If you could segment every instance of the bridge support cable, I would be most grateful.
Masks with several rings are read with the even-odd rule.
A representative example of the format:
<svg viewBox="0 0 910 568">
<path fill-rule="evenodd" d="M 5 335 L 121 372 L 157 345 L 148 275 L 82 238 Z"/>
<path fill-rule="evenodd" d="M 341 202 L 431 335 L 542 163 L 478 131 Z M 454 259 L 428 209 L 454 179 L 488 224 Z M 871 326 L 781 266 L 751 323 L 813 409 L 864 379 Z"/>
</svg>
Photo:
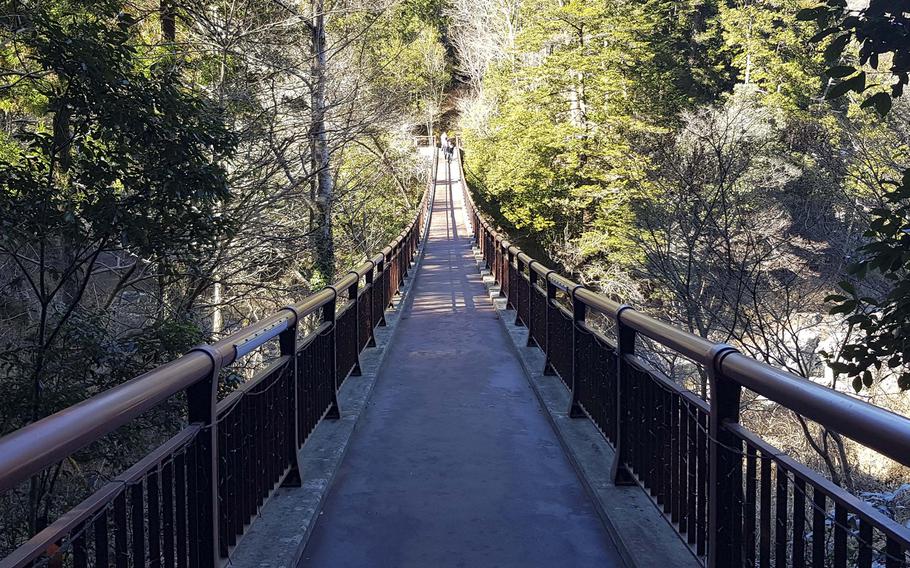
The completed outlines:
<svg viewBox="0 0 910 568">
<path fill-rule="evenodd" d="M 762 565 L 896 567 L 910 566 L 910 530 L 758 437 L 738 423 L 742 394 L 745 389 L 836 432 L 905 466 L 910 466 L 910 419 L 749 358 L 727 345 L 717 344 L 674 327 L 572 282 L 510 244 L 481 214 L 466 186 L 465 194 L 477 246 L 488 268 L 516 313 L 516 324 L 528 327 L 528 345 L 536 345 L 546 354 L 547 370 L 556 374 L 572 393 L 570 417 L 591 419 L 616 452 L 612 475 L 615 484 L 638 484 L 647 492 L 702 562 L 713 568 Z M 710 391 L 708 401 L 684 388 L 650 362 L 652 353 L 635 347 L 644 340 L 694 363 L 708 376 Z M 461 165 L 461 151 L 456 151 L 456 164 Z"/>
</svg>

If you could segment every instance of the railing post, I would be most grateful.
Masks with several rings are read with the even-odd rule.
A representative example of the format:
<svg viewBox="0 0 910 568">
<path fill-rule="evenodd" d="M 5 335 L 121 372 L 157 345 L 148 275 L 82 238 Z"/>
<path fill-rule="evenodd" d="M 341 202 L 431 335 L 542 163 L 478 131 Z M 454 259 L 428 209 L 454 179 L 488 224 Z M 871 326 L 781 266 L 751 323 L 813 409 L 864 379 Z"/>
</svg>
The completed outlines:
<svg viewBox="0 0 910 568">
<path fill-rule="evenodd" d="M 511 282 L 510 280 L 512 267 L 510 262 L 511 258 L 511 254 L 509 250 L 510 246 L 508 241 L 502 241 L 502 256 L 501 254 L 503 286 L 502 287 L 503 294 L 507 299 L 507 305 L 509 305 L 508 299 L 511 288 Z"/>
<path fill-rule="evenodd" d="M 494 267 L 493 265 L 495 253 L 492 234 L 485 230 L 484 233 L 484 254 L 486 263 L 490 271 L 491 275 L 493 275 L 495 280 Z"/>
<path fill-rule="evenodd" d="M 374 322 L 378 322 L 378 326 L 386 326 L 384 315 L 385 305 L 384 301 L 385 295 L 385 277 L 384 273 L 386 269 L 386 265 L 384 255 L 383 258 L 376 266 L 376 274 L 377 278 L 374 282 L 373 291 L 374 294 L 379 293 L 381 298 L 383 299 L 383 304 L 379 314 L 373 313 Z M 371 302 L 371 306 L 375 306 L 375 302 Z"/>
<path fill-rule="evenodd" d="M 338 388 L 337 365 L 337 325 L 336 316 L 337 290 L 332 286 L 327 287 L 333 291 L 333 297 L 323 308 L 322 318 L 324 322 L 328 322 L 331 324 L 330 331 L 330 336 L 331 340 L 330 345 L 331 356 L 328 370 L 331 374 L 331 379 L 329 382 L 332 386 L 332 401 L 325 417 L 328 419 L 341 419 L 341 414 L 337 396 Z"/>
<path fill-rule="evenodd" d="M 570 418 L 582 418 L 586 416 L 580 402 L 581 388 L 581 382 L 579 378 L 579 362 L 581 355 L 581 349 L 579 337 L 582 332 L 581 327 L 585 323 L 587 308 L 586 304 L 577 297 L 576 292 L 582 286 L 576 286 L 571 291 L 573 310 L 572 343 L 572 377 L 571 400 L 568 414 Z"/>
<path fill-rule="evenodd" d="M 528 325 L 520 319 L 521 314 L 520 305 L 522 301 L 521 293 L 522 289 L 522 274 L 525 269 L 525 265 L 520 256 L 516 254 L 516 281 L 517 285 L 515 293 L 516 295 L 516 301 L 518 305 L 514 306 L 516 312 L 515 325 L 517 326 Z"/>
<path fill-rule="evenodd" d="M 297 365 L 297 336 L 300 316 L 298 310 L 292 306 L 287 306 L 282 309 L 289 311 L 293 316 L 293 324 L 279 335 L 280 355 L 289 357 L 288 366 L 286 371 L 291 377 L 291 387 L 288 394 L 291 400 L 291 412 L 287 422 L 289 446 L 286 451 L 288 452 L 288 461 L 292 466 L 282 482 L 282 487 L 299 487 L 303 484 L 297 457 L 300 446 L 298 425 L 299 417 L 299 377 Z"/>
<path fill-rule="evenodd" d="M 543 371 L 543 375 L 548 376 L 553 376 L 557 375 L 556 371 L 552 364 L 550 354 L 551 348 L 553 344 L 553 327 L 550 315 L 552 306 L 556 299 L 557 287 L 551 281 L 551 275 L 555 273 L 555 270 L 549 270 L 544 277 L 546 286 L 545 321 L 546 321 L 545 328 L 545 362 Z"/>
<path fill-rule="evenodd" d="M 502 265 L 501 258 L 502 256 L 501 237 L 494 237 L 493 246 L 493 272 L 495 280 L 500 283 L 499 290 L 499 295 L 502 296 Z"/>
<path fill-rule="evenodd" d="M 512 305 L 513 292 L 512 288 L 513 280 L 513 272 L 514 270 L 513 263 L 515 255 L 510 246 L 506 251 L 506 256 L 505 261 L 506 267 L 504 279 L 506 283 L 506 295 L 507 301 L 506 305 L 511 306 L 514 310 L 516 306 Z"/>
<path fill-rule="evenodd" d="M 729 345 L 718 344 L 711 349 L 706 367 L 710 384 L 709 449 L 708 548 L 708 567 L 715 568 L 742 565 L 742 544 L 741 540 L 742 518 L 741 506 L 743 489 L 742 484 L 742 457 L 741 442 L 725 425 L 739 423 L 741 395 L 741 385 L 723 375 L 721 366 L 724 358 L 738 351 Z"/>
<path fill-rule="evenodd" d="M 369 338 L 367 344 L 368 347 L 375 347 L 376 343 L 374 331 L 374 327 L 376 320 L 373 311 L 374 307 L 373 294 L 375 293 L 374 276 L 376 265 L 374 261 L 370 260 L 371 266 L 370 270 L 366 273 L 365 280 L 365 293 L 369 294 Z"/>
<path fill-rule="evenodd" d="M 527 346 L 534 346 L 534 333 L 536 329 L 534 319 L 534 305 L 537 300 L 536 285 L 537 285 L 538 275 L 534 269 L 534 265 L 537 261 L 532 259 L 528 266 L 529 270 L 529 297 L 528 301 L 529 309 L 528 308 L 529 320 L 527 323 L 528 335 Z"/>
<path fill-rule="evenodd" d="M 360 348 L 359 330 L 360 324 L 360 307 L 358 299 L 359 291 L 359 281 L 360 275 L 354 270 L 349 273 L 355 275 L 356 278 L 354 282 L 348 289 L 348 300 L 354 304 L 350 309 L 354 309 L 354 329 L 353 338 L 355 345 L 355 365 L 351 372 L 351 376 L 362 376 L 362 371 L 359 358 Z"/>
<path fill-rule="evenodd" d="M 617 486 L 635 484 L 635 479 L 629 468 L 629 439 L 626 433 L 632 426 L 626 402 L 628 397 L 626 393 L 626 387 L 631 381 L 630 367 L 625 357 L 633 355 L 635 351 L 636 333 L 634 329 L 626 325 L 622 320 L 622 313 L 627 310 L 632 310 L 631 306 L 621 305 L 618 309 L 615 317 L 616 331 L 616 365 L 614 431 L 616 450 L 611 473 L 611 477 Z"/>
<path fill-rule="evenodd" d="M 204 568 L 213 568 L 219 564 L 220 552 L 218 498 L 218 460 L 216 407 L 218 380 L 222 364 L 222 358 L 215 349 L 207 344 L 191 349 L 206 354 L 212 362 L 212 370 L 206 378 L 189 387 L 186 392 L 188 408 L 188 422 L 202 425 L 196 440 L 196 470 L 187 474 L 196 476 L 196 495 L 188 495 L 189 512 L 197 528 L 198 554 L 195 565 Z"/>
</svg>

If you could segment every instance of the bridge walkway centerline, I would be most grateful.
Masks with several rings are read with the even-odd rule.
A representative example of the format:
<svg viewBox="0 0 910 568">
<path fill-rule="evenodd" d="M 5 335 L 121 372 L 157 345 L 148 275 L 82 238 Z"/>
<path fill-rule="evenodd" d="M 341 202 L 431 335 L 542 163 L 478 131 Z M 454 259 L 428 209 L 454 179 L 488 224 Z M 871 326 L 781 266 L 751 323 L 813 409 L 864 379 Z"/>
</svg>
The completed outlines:
<svg viewBox="0 0 910 568">
<path fill-rule="evenodd" d="M 331 487 L 299 565 L 304 567 L 417 566 L 536 566 L 575 565 L 622 566 L 621 558 L 536 398 L 503 329 L 476 266 L 463 211 L 464 199 L 457 171 L 440 158 L 429 235 L 413 288 L 411 305 L 406 308 L 368 404 L 360 418 L 343 462 Z"/>
</svg>

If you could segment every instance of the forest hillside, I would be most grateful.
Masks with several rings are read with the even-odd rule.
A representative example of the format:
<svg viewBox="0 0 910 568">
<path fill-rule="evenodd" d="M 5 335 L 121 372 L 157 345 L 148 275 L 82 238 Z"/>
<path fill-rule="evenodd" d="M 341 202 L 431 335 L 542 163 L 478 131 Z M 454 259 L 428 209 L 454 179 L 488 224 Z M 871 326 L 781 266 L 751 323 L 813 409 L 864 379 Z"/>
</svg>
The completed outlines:
<svg viewBox="0 0 910 568">
<path fill-rule="evenodd" d="M 906 7 L 899 2 L 818 2 L 795 0 L 612 1 L 456 0 L 447 8 L 459 71 L 470 85 L 470 93 L 459 100 L 467 177 L 484 206 L 513 240 L 543 253 L 580 282 L 708 339 L 731 344 L 759 360 L 906 415 L 910 408 L 905 316 L 898 316 L 906 299 L 907 219 L 910 107 L 901 94 L 906 81 Z M 910 495 L 907 471 L 778 406 L 754 397 L 744 401 L 744 422 L 785 451 L 900 517 Z M 656 350 L 652 361 L 670 376 L 706 398 L 708 377 L 685 359 Z"/>
</svg>

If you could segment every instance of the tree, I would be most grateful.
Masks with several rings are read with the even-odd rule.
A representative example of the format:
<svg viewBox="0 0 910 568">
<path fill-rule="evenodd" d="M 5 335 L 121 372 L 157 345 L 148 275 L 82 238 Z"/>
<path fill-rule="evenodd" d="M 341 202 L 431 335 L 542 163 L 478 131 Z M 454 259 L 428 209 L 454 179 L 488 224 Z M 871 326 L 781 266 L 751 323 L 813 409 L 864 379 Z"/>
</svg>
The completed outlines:
<svg viewBox="0 0 910 568">
<path fill-rule="evenodd" d="M 759 92 L 763 100 L 769 104 L 793 110 L 806 109 L 817 100 L 826 83 L 823 79 L 824 63 L 817 50 L 806 44 L 813 34 L 813 27 L 796 19 L 800 4 L 797 0 L 739 0 L 721 7 L 718 20 L 722 29 L 725 49 L 730 53 L 733 65 L 740 73 L 739 80 Z"/>
<path fill-rule="evenodd" d="M 847 322 L 862 332 L 858 340 L 847 344 L 830 363 L 832 370 L 852 377 L 855 391 L 874 384 L 873 369 L 890 369 L 902 390 L 910 389 L 910 246 L 910 233 L 906 230 L 910 219 L 910 167 L 882 182 L 887 188 L 882 205 L 871 210 L 871 220 L 866 236 L 868 242 L 860 248 L 861 258 L 848 270 L 860 284 L 876 273 L 887 283 L 882 291 L 848 281 L 841 282 L 842 293 L 830 295 L 828 299 L 836 304 L 830 313 L 847 315 Z M 892 0 L 872 0 L 867 8 L 859 12 L 851 11 L 842 0 L 830 0 L 818 6 L 802 10 L 798 16 L 804 20 L 816 20 L 822 29 L 815 39 L 833 37 L 824 55 L 833 64 L 826 72 L 833 78 L 843 79 L 829 91 L 828 98 L 835 99 L 852 93 L 863 94 L 862 107 L 873 108 L 883 117 L 892 110 L 892 100 L 902 96 L 910 73 L 910 37 L 906 33 L 910 18 L 904 3 Z M 890 84 L 874 85 L 867 79 L 871 76 L 890 78 Z M 854 59 L 848 50 L 852 39 L 859 44 L 858 59 Z M 890 64 L 886 73 L 878 72 L 879 66 Z M 895 149 L 906 156 L 907 147 Z"/>
<path fill-rule="evenodd" d="M 229 198 L 225 173 L 220 164 L 231 153 L 234 141 L 216 107 L 182 83 L 179 65 L 171 59 L 146 67 L 140 61 L 135 21 L 116 0 L 94 0 L 90 2 L 20 2 L 18 12 L 5 18 L 3 62 L 11 81 L 4 85 L 10 110 L 33 113 L 36 118 L 11 133 L 0 159 L 0 254 L 7 266 L 6 285 L 14 291 L 16 314 L 11 321 L 23 334 L 7 343 L 0 354 L 4 374 L 14 380 L 7 388 L 29 411 L 4 415 L 3 431 L 14 429 L 81 399 L 103 372 L 86 364 L 71 369 L 68 354 L 90 336 L 120 292 L 143 277 L 147 265 L 159 265 L 166 275 L 210 253 L 213 241 L 231 229 L 213 216 L 216 206 Z M 29 504 L 30 523 L 35 531 L 50 504 L 55 473 L 47 472 L 31 480 Z M 70 384 L 62 384 L 57 377 L 69 377 Z"/>
</svg>

